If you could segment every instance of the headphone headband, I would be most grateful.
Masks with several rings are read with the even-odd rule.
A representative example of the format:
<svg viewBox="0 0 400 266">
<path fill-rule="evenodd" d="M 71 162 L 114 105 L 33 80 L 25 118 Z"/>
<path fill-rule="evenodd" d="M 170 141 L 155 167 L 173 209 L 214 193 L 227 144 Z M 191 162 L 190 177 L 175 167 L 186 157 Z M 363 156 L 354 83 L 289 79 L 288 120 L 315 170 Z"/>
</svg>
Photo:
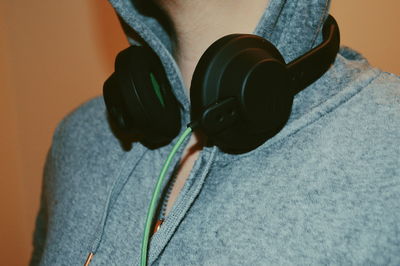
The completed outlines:
<svg viewBox="0 0 400 266">
<path fill-rule="evenodd" d="M 340 34 L 338 25 L 335 19 L 329 14 L 323 26 L 322 34 L 323 36 L 323 42 L 312 50 L 294 60 L 287 65 L 292 81 L 292 85 L 294 89 L 294 94 L 296 94 L 303 89 L 312 83 L 326 72 L 334 61 L 339 50 L 340 42 Z"/>
</svg>

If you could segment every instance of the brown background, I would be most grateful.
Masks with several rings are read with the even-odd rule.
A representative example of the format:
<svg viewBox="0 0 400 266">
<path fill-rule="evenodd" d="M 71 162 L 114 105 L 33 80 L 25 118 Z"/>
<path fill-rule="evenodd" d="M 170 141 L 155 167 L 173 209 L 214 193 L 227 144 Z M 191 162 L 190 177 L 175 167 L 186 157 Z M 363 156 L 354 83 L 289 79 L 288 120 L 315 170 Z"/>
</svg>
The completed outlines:
<svg viewBox="0 0 400 266">
<path fill-rule="evenodd" d="M 52 133 L 58 122 L 71 110 L 88 99 L 101 94 L 102 83 L 112 71 L 114 55 L 128 45 L 119 26 L 113 11 L 107 1 L 91 0 L 55 1 L 49 0 L 35 1 L 13 0 L 0 0 L 0 167 L 0 265 L 27 265 L 31 250 L 31 240 L 39 199 L 42 169 L 46 153 L 50 145 Z M 399 26 L 398 13 L 400 9 L 400 2 L 395 0 L 373 1 L 358 0 L 346 1 L 342 0 L 332 3 L 332 13 L 340 24 L 342 35 L 342 44 L 353 47 L 364 54 L 371 63 L 389 72 L 400 74 L 399 52 L 398 48 L 399 36 Z"/>
</svg>

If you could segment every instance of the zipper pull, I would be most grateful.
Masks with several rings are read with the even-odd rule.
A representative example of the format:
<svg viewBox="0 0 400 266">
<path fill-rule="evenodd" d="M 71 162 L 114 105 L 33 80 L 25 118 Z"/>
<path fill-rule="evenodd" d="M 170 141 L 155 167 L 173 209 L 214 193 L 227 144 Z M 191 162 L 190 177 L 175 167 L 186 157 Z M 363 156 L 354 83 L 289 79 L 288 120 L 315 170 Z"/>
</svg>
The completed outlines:
<svg viewBox="0 0 400 266">
<path fill-rule="evenodd" d="M 159 230 L 161 226 L 164 221 L 163 219 L 160 219 L 156 221 L 154 228 L 153 234 L 154 234 Z"/>
<path fill-rule="evenodd" d="M 88 256 L 84 265 L 84 266 L 88 266 L 90 263 L 94 255 L 94 253 L 90 252 L 88 255 Z"/>
</svg>

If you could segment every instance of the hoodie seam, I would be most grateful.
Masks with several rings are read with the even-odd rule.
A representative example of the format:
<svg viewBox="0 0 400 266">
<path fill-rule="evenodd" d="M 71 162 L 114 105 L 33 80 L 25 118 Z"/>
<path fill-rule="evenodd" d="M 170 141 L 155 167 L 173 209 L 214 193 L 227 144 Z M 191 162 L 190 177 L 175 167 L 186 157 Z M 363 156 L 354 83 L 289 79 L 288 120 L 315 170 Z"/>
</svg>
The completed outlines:
<svg viewBox="0 0 400 266">
<path fill-rule="evenodd" d="M 328 11 L 329 3 L 331 1 L 327 1 L 326 0 L 325 5 L 323 12 L 324 13 L 323 17 L 322 15 L 318 24 L 319 25 L 317 29 L 315 30 L 314 37 L 313 37 L 310 49 L 312 49 L 312 47 L 314 47 L 320 32 L 321 32 L 322 28 L 323 28 L 323 24 L 326 19 Z"/>
<path fill-rule="evenodd" d="M 281 40 L 284 35 L 284 31 L 282 31 L 279 33 L 279 37 L 276 42 L 277 43 L 276 47 L 277 47 L 281 46 L 282 42 Z M 292 20 L 295 15 L 295 14 L 293 11 L 290 16 L 290 18 L 285 21 L 285 29 L 287 25 L 289 27 Z M 285 8 L 285 6 L 289 3 L 286 0 L 282 8 L 280 13 L 276 24 L 278 23 L 279 19 L 281 16 L 281 14 Z M 299 3 L 299 0 L 296 0 L 295 7 L 296 11 Z"/>
<path fill-rule="evenodd" d="M 263 36 L 266 36 L 268 32 L 268 27 L 264 27 L 266 26 L 264 24 L 262 28 L 258 25 L 254 31 L 254 33 L 264 38 L 266 38 Z M 279 20 L 279 18 L 284 8 L 285 3 L 286 5 L 286 0 L 285 2 L 279 10 L 279 12 L 276 18 L 273 23 L 271 28 L 270 33 L 273 33 L 275 30 Z M 264 13 L 261 18 L 262 21 L 266 16 L 270 8 L 271 3 L 270 1 L 269 5 Z M 269 40 L 272 36 L 269 36 L 268 39 Z"/>
</svg>

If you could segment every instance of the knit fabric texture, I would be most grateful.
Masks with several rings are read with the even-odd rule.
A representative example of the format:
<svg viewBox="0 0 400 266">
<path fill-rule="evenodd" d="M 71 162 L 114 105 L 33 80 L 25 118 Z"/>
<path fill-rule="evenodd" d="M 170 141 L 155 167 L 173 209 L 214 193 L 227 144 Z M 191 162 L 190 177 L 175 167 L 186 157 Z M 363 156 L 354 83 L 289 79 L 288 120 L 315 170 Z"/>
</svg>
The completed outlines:
<svg viewBox="0 0 400 266">
<path fill-rule="evenodd" d="M 203 149 L 173 207 L 159 231 L 152 236 L 149 249 L 149 265 L 400 265 L 400 78 L 372 67 L 365 58 L 350 48 L 341 47 L 334 64 L 320 79 L 295 96 L 292 113 L 286 126 L 275 136 L 256 149 L 244 154 L 227 154 L 214 147 L 207 147 Z M 41 205 L 37 219 L 31 265 L 83 265 L 89 252 L 95 254 L 90 265 L 138 265 L 147 209 L 156 180 L 166 156 L 176 141 L 157 149 L 149 149 L 137 141 L 128 146 L 122 145 L 109 126 L 102 96 L 98 97 L 77 108 L 60 123 L 55 133 L 44 171 Z M 271 41 L 289 62 L 320 43 L 323 23 L 328 13 L 329 0 L 271 0 L 254 33 Z M 178 67 L 171 53 L 173 45 L 171 37 L 157 19 L 145 14 L 130 0 L 109 0 L 128 28 L 139 35 L 159 55 L 177 99 L 182 107 L 182 124 L 186 125 L 190 120 L 190 103 L 184 92 L 184 84 Z M 178 162 L 183 151 L 182 146 L 172 165 Z M 127 31 L 129 41 L 134 42 Z"/>
</svg>

